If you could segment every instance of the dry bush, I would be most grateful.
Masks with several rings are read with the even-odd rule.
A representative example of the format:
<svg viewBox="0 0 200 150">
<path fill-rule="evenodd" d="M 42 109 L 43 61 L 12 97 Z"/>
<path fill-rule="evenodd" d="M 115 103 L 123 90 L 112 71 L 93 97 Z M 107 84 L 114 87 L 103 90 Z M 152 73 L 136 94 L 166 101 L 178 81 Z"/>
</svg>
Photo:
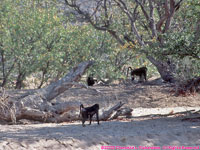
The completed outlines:
<svg viewBox="0 0 200 150">
<path fill-rule="evenodd" d="M 181 96 L 179 95 L 184 96 L 188 96 L 192 94 L 193 95 L 197 92 L 199 92 L 200 81 L 200 77 L 196 77 L 198 78 L 194 78 L 189 80 L 183 80 L 181 83 L 180 81 L 176 84 L 175 91 L 174 91 L 176 95 L 177 96 Z"/>
</svg>

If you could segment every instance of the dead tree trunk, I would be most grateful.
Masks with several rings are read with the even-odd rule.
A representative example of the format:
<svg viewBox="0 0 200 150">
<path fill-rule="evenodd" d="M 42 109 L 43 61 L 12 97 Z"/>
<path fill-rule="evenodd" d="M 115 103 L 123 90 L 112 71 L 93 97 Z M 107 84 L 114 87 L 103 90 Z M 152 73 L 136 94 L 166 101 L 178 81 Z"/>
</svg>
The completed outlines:
<svg viewBox="0 0 200 150">
<path fill-rule="evenodd" d="M 69 111 L 74 110 L 79 107 L 79 103 L 78 102 L 53 104 L 52 105 L 51 100 L 68 89 L 74 85 L 73 82 L 76 82 L 80 80 L 81 76 L 85 73 L 86 69 L 92 65 L 94 63 L 91 61 L 86 61 L 88 62 L 83 62 L 81 63 L 70 71 L 66 76 L 59 80 L 41 89 L 35 90 L 34 92 L 26 94 L 16 101 L 17 100 L 10 99 L 4 96 L 3 91 L 2 93 L 2 97 L 0 101 L 0 119 L 8 121 L 22 119 L 28 119 L 33 120 L 44 121 L 57 122 L 56 118 L 61 120 L 63 113 Z M 68 118 L 69 120 L 71 116 L 69 114 Z M 15 118 L 12 117 L 15 116 Z M 52 119 L 47 119 L 50 118 Z"/>
<path fill-rule="evenodd" d="M 47 86 L 40 90 L 40 91 L 44 97 L 47 101 L 50 101 L 57 96 L 62 93 L 66 90 L 73 86 L 72 82 L 76 82 L 80 80 L 81 76 L 85 73 L 85 70 L 89 68 L 93 63 L 94 62 L 89 61 L 88 62 L 84 62 L 80 63 L 77 67 L 73 68 L 65 77 Z"/>
<path fill-rule="evenodd" d="M 80 119 L 79 114 L 80 103 L 75 101 L 76 102 L 69 102 L 51 103 L 51 100 L 68 89 L 74 85 L 77 85 L 76 81 L 79 81 L 81 77 L 84 73 L 87 68 L 93 64 L 93 62 L 89 61 L 80 63 L 77 67 L 73 68 L 65 77 L 60 80 L 53 83 L 44 88 L 35 90 L 25 94 L 16 100 L 11 99 L 6 95 L 4 90 L 0 91 L 1 96 L 0 99 L 0 120 L 11 121 L 15 123 L 20 119 L 25 119 L 38 121 L 45 122 L 62 122 L 67 121 L 76 120 Z M 124 103 L 119 102 L 114 106 L 100 115 L 100 120 L 107 120 L 122 107 Z M 122 114 L 117 114 L 118 116 Z"/>
<path fill-rule="evenodd" d="M 100 120 L 106 121 L 107 120 L 112 116 L 112 114 L 124 105 L 124 103 L 120 102 L 108 110 L 103 113 L 100 117 Z"/>
</svg>

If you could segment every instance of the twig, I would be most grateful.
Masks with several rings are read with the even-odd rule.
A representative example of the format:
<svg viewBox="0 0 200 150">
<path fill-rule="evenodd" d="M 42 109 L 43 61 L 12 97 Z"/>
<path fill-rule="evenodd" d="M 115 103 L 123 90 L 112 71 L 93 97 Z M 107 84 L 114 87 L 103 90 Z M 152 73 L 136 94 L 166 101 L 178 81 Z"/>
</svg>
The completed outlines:
<svg viewBox="0 0 200 150">
<path fill-rule="evenodd" d="M 173 113 L 173 111 L 169 112 L 171 113 L 165 114 L 153 114 L 141 116 L 133 117 L 130 118 L 141 118 L 154 117 L 164 117 L 171 116 L 179 114 L 184 114 L 191 113 L 189 114 L 194 113 L 192 112 L 196 110 L 187 110 L 189 111 L 185 111 Z"/>
</svg>

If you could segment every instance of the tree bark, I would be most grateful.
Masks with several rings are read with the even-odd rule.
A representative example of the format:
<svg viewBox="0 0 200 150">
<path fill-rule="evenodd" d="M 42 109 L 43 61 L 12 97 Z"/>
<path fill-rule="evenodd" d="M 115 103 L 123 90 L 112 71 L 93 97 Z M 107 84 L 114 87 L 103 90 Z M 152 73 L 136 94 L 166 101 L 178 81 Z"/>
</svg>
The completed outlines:
<svg viewBox="0 0 200 150">
<path fill-rule="evenodd" d="M 24 73 L 19 73 L 18 77 L 17 77 L 15 89 L 21 89 L 23 87 L 23 83 L 25 75 L 25 71 Z"/>
<path fill-rule="evenodd" d="M 125 104 L 121 102 L 120 102 L 118 103 L 114 106 L 108 110 L 103 113 L 99 118 L 101 119 L 99 120 L 104 120 L 105 121 L 109 119 L 112 115 L 114 112 L 115 111 L 116 111 Z"/>
<path fill-rule="evenodd" d="M 151 63 L 155 65 L 157 69 L 160 74 L 162 79 L 167 82 L 174 83 L 176 82 L 176 79 L 173 73 L 175 70 L 174 64 L 167 64 L 169 63 L 159 61 L 150 56 L 147 56 L 147 57 Z"/>
<path fill-rule="evenodd" d="M 59 80 L 42 89 L 41 88 L 41 92 L 46 100 L 49 101 L 56 97 L 57 96 L 62 93 L 66 90 L 70 88 L 70 87 L 74 85 L 69 83 L 74 82 L 76 82 L 80 80 L 82 75 L 86 72 L 84 71 L 89 68 L 93 63 L 92 61 L 86 61 L 88 62 L 83 62 L 81 63 L 76 67 L 71 70 L 66 76 Z"/>
</svg>

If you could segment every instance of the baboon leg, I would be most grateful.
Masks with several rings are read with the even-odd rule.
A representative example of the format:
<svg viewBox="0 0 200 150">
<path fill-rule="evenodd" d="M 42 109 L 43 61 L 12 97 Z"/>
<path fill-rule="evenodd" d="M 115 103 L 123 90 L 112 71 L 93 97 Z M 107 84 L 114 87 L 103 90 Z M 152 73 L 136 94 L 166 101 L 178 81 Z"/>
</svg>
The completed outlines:
<svg viewBox="0 0 200 150">
<path fill-rule="evenodd" d="M 145 72 L 144 77 L 146 82 L 147 81 L 146 74 Z"/>
<path fill-rule="evenodd" d="M 143 74 L 139 76 L 139 83 L 143 82 L 144 81 L 143 77 L 144 79 Z"/>
<path fill-rule="evenodd" d="M 96 116 L 98 124 L 99 124 L 99 115 L 97 110 Z"/>
<path fill-rule="evenodd" d="M 92 115 L 89 115 L 90 122 L 89 125 L 91 125 L 92 117 Z"/>
<path fill-rule="evenodd" d="M 84 124 L 86 120 L 85 118 L 82 118 L 82 126 L 85 127 L 85 124 Z"/>
</svg>

